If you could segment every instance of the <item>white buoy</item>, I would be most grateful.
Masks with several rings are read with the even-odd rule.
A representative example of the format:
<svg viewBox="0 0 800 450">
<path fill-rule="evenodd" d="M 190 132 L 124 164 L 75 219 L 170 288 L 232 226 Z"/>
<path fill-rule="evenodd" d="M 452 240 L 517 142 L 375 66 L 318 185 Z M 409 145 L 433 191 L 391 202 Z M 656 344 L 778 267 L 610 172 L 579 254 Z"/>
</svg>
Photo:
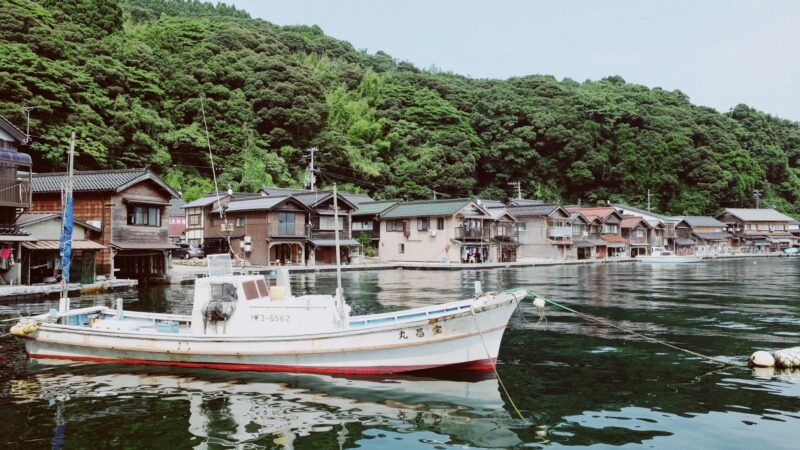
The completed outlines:
<svg viewBox="0 0 800 450">
<path fill-rule="evenodd" d="M 780 368 L 800 368 L 800 347 L 794 347 L 792 348 L 784 349 L 776 351 L 774 355 L 775 365 Z"/>
<path fill-rule="evenodd" d="M 482 286 L 480 281 L 474 281 L 474 294 L 476 297 L 482 294 Z"/>
<path fill-rule="evenodd" d="M 765 351 L 757 351 L 750 356 L 749 362 L 751 366 L 760 367 L 773 367 L 775 364 L 775 358 L 769 353 Z"/>
<path fill-rule="evenodd" d="M 545 301 L 538 297 L 533 301 L 534 306 L 539 310 L 542 310 L 545 306 Z"/>
</svg>

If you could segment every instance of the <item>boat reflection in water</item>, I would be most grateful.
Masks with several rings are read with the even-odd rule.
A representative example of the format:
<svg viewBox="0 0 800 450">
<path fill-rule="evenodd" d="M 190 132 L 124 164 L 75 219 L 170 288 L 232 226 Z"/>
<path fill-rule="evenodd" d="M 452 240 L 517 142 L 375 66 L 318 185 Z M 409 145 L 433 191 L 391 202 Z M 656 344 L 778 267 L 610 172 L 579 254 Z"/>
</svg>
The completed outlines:
<svg viewBox="0 0 800 450">
<path fill-rule="evenodd" d="M 57 422 L 68 423 L 70 427 L 95 427 L 98 411 L 93 411 L 91 419 L 70 417 L 70 411 L 84 411 L 84 406 L 71 407 L 71 403 L 94 403 L 101 398 L 106 410 L 99 414 L 111 416 L 124 409 L 129 416 L 137 398 L 155 398 L 171 403 L 169 416 L 188 416 L 188 432 L 194 443 L 221 446 L 236 446 L 247 443 L 256 447 L 311 448 L 324 442 L 326 446 L 352 447 L 357 442 L 381 445 L 377 440 L 386 439 L 388 445 L 399 445 L 397 435 L 421 434 L 444 444 L 462 444 L 481 447 L 508 448 L 522 443 L 512 428 L 521 426 L 510 415 L 501 396 L 497 379 L 486 375 L 463 380 L 401 375 L 382 377 L 341 377 L 305 374 L 192 371 L 156 368 L 132 372 L 130 367 L 108 366 L 100 367 L 83 364 L 38 361 L 30 364 L 33 371 L 28 378 L 12 381 L 11 391 L 16 403 L 46 401 L 57 404 Z M 148 411 L 136 411 L 131 419 L 138 421 L 143 429 L 156 425 L 163 418 Z M 86 430 L 62 430 L 54 438 L 54 442 L 69 436 L 86 434 Z M 186 433 L 182 430 L 175 430 L 177 436 Z M 182 405 L 188 404 L 188 415 Z"/>
</svg>

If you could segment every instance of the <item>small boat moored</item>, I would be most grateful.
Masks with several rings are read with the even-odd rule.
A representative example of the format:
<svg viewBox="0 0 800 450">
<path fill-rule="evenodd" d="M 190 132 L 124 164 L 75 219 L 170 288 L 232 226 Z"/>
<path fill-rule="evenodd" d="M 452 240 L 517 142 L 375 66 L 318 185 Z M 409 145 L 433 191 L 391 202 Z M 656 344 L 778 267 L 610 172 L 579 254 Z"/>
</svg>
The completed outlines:
<svg viewBox="0 0 800 450">
<path fill-rule="evenodd" d="M 662 247 L 654 247 L 651 254 L 646 256 L 638 256 L 633 259 L 636 261 L 647 263 L 691 263 L 700 262 L 702 258 L 696 255 L 677 255 L 673 252 Z"/>
<path fill-rule="evenodd" d="M 357 374 L 397 373 L 444 367 L 478 370 L 493 370 L 503 333 L 514 310 L 527 293 L 521 289 L 495 293 L 477 293 L 474 298 L 396 312 L 357 316 L 350 316 L 350 308 L 339 295 L 291 295 L 288 276 L 277 276 L 282 283 L 271 285 L 263 275 L 228 275 L 207 276 L 196 280 L 192 313 L 185 315 L 124 311 L 120 299 L 116 308 L 97 306 L 49 313 L 22 319 L 11 332 L 25 339 L 25 347 L 29 357 L 83 361 L 243 370 Z"/>
</svg>

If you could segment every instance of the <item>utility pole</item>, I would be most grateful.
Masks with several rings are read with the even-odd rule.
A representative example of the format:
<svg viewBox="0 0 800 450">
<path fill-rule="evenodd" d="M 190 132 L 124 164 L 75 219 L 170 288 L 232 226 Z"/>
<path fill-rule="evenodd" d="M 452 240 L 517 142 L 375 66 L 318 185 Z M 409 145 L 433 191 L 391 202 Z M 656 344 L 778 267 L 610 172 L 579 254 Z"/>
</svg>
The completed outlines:
<svg viewBox="0 0 800 450">
<path fill-rule="evenodd" d="M 30 113 L 33 109 L 40 108 L 37 106 L 22 106 L 21 108 L 22 112 L 26 115 L 26 138 L 27 142 L 30 142 Z"/>
<path fill-rule="evenodd" d="M 437 200 L 437 193 L 434 189 L 432 192 L 433 192 L 433 200 Z"/>
<path fill-rule="evenodd" d="M 521 188 L 521 182 L 519 181 L 515 181 L 513 182 L 509 182 L 506 184 L 513 186 L 515 186 L 517 191 L 517 199 L 522 199 Z"/>
<path fill-rule="evenodd" d="M 308 181 L 310 185 L 310 188 L 312 191 L 315 190 L 315 178 L 314 171 L 315 157 L 315 153 L 319 149 L 315 147 L 312 147 L 306 150 L 310 153 L 310 165 L 307 170 L 308 174 Z"/>
<path fill-rule="evenodd" d="M 649 188 L 647 191 L 647 211 L 650 212 L 651 212 L 651 194 Z"/>
<path fill-rule="evenodd" d="M 753 190 L 753 194 L 756 200 L 756 209 L 760 209 L 760 198 L 762 191 L 763 190 L 755 189 Z"/>
</svg>

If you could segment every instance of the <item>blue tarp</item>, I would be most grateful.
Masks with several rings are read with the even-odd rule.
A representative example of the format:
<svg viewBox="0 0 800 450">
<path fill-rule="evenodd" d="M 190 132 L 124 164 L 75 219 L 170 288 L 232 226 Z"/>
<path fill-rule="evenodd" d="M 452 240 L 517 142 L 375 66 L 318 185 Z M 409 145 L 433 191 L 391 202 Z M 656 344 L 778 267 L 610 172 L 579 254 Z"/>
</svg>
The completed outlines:
<svg viewBox="0 0 800 450">
<path fill-rule="evenodd" d="M 65 283 L 70 283 L 70 272 L 72 247 L 73 215 L 72 197 L 68 197 L 65 202 L 64 209 L 62 215 L 62 232 L 60 238 L 60 251 L 62 266 L 62 275 Z"/>
</svg>

